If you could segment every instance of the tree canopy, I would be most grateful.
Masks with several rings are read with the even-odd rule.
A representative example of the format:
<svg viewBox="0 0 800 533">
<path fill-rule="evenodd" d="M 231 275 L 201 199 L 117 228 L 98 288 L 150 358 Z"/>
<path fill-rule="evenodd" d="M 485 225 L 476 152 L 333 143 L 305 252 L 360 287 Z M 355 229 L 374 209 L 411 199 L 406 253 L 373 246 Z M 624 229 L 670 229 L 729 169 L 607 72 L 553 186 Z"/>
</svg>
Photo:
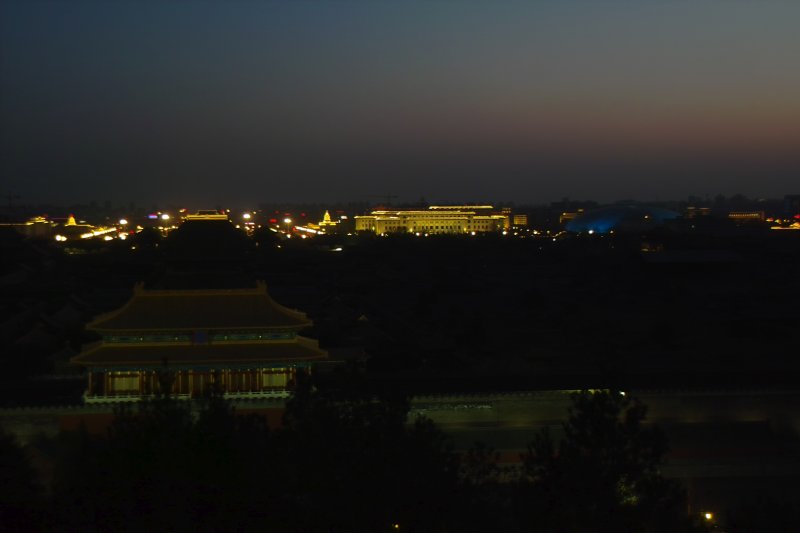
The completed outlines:
<svg viewBox="0 0 800 533">
<path fill-rule="evenodd" d="M 528 501 L 524 511 L 539 518 L 530 520 L 546 531 L 654 531 L 692 531 L 697 527 L 686 514 L 686 493 L 678 482 L 664 478 L 659 470 L 668 447 L 666 437 L 658 428 L 644 424 L 646 409 L 642 403 L 617 391 L 584 391 L 573 395 L 568 419 L 563 425 L 563 437 L 557 443 L 546 428 L 535 437 L 524 457 L 525 470 L 524 493 Z"/>
</svg>

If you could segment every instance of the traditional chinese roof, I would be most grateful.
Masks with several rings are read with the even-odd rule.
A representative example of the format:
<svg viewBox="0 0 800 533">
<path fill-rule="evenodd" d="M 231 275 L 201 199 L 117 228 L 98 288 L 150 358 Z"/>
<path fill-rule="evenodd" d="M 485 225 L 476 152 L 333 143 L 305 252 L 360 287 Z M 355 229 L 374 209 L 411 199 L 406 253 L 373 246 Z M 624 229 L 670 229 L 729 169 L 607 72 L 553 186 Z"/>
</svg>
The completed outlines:
<svg viewBox="0 0 800 533">
<path fill-rule="evenodd" d="M 99 342 L 90 346 L 79 355 L 71 359 L 72 363 L 87 366 L 158 366 L 166 362 L 171 365 L 189 364 L 194 365 L 211 365 L 218 364 L 229 365 L 255 363 L 289 363 L 322 360 L 327 358 L 327 353 L 318 347 L 317 341 L 302 337 L 297 337 L 289 341 L 250 342 L 246 343 L 225 342 L 198 345 L 188 344 L 114 344 Z"/>
<path fill-rule="evenodd" d="M 267 292 L 265 283 L 258 282 L 255 288 L 200 290 L 146 290 L 141 284 L 136 286 L 133 297 L 122 308 L 101 316 L 87 325 L 88 329 L 104 334 L 129 332 L 205 330 L 210 331 L 252 329 L 286 329 L 299 330 L 312 324 L 305 313 L 287 308 L 275 302 Z"/>
</svg>

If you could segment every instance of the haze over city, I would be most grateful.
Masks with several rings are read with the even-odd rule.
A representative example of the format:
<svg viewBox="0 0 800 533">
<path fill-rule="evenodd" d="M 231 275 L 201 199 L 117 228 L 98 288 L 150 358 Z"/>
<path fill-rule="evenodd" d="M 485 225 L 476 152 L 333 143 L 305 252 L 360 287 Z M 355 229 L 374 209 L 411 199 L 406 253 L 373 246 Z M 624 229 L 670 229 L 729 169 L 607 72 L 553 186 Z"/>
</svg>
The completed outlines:
<svg viewBox="0 0 800 533">
<path fill-rule="evenodd" d="M 6 2 L 0 6 L 0 166 L 3 195 L 15 195 L 27 203 L 98 201 L 190 204 L 245 203 L 249 200 L 335 202 L 391 193 L 400 200 L 549 202 L 564 197 L 591 198 L 603 202 L 624 198 L 648 200 L 724 194 L 779 198 L 794 191 L 800 169 L 800 40 L 797 35 L 800 5 L 788 2 L 439 2 Z"/>
</svg>

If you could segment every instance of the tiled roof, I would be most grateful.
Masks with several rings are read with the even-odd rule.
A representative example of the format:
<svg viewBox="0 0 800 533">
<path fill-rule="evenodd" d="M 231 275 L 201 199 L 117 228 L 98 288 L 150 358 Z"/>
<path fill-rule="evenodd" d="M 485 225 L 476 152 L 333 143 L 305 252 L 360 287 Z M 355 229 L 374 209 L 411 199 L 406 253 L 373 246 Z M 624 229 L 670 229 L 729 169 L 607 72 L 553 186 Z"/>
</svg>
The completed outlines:
<svg viewBox="0 0 800 533">
<path fill-rule="evenodd" d="M 71 359 L 72 363 L 87 366 L 112 365 L 162 365 L 165 359 L 170 364 L 209 364 L 264 363 L 313 361 L 327 359 L 327 353 L 319 348 L 315 340 L 298 337 L 293 341 L 278 342 L 272 341 L 255 343 L 228 343 L 197 345 L 149 344 L 117 344 L 97 343 Z"/>
<path fill-rule="evenodd" d="M 263 282 L 259 282 L 255 288 L 248 289 L 194 290 L 146 290 L 138 285 L 130 301 L 120 309 L 96 318 L 87 328 L 101 333 L 130 331 L 199 330 L 289 328 L 299 330 L 312 324 L 305 314 L 282 306 L 271 299 Z"/>
</svg>

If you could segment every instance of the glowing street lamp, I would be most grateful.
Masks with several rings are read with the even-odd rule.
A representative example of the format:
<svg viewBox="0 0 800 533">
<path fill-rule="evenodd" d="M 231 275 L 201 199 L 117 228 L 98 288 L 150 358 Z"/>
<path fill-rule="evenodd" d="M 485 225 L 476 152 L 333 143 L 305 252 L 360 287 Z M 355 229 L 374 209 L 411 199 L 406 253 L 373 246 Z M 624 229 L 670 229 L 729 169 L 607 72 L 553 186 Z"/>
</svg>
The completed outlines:
<svg viewBox="0 0 800 533">
<path fill-rule="evenodd" d="M 246 220 L 250 220 L 251 218 L 251 214 L 246 212 L 241 216 Z"/>
<path fill-rule="evenodd" d="M 161 220 L 166 221 L 167 221 L 170 219 L 170 215 L 166 213 L 162 213 L 164 214 L 161 214 Z"/>
<path fill-rule="evenodd" d="M 128 223 L 127 219 L 123 218 L 122 217 L 119 221 L 119 225 L 127 225 Z"/>
</svg>

